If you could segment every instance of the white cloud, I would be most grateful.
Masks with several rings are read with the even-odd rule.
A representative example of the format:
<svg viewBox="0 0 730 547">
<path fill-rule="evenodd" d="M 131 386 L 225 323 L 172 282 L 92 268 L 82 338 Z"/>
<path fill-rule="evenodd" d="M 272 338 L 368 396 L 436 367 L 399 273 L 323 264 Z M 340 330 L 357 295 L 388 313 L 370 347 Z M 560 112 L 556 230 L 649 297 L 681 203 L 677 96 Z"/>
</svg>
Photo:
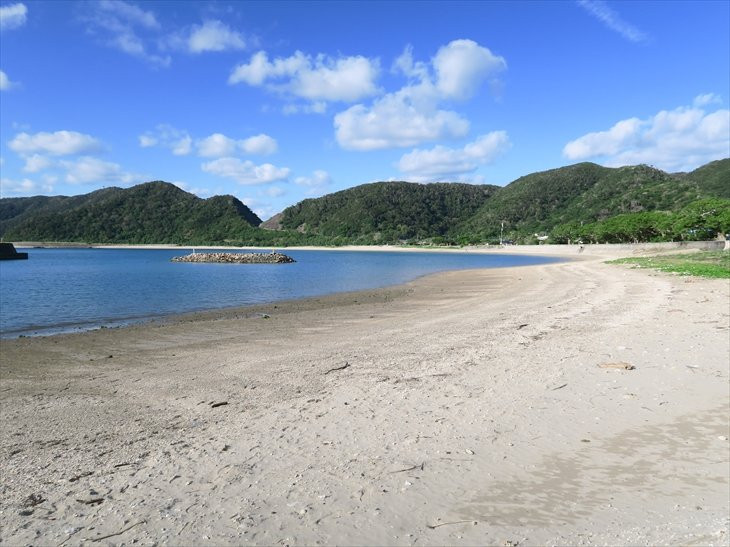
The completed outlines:
<svg viewBox="0 0 730 547">
<path fill-rule="evenodd" d="M 712 93 L 707 93 L 699 95 L 695 98 L 693 102 L 694 106 L 699 107 L 706 106 L 712 104 L 722 104 L 722 98 L 718 94 Z"/>
<path fill-rule="evenodd" d="M 327 103 L 323 101 L 318 101 L 307 104 L 287 104 L 282 107 L 282 114 L 288 115 L 301 113 L 310 114 L 324 114 L 327 110 Z"/>
<path fill-rule="evenodd" d="M 168 124 L 158 124 L 154 131 L 149 131 L 138 137 L 139 145 L 144 148 L 159 146 L 171 150 L 174 155 L 188 155 L 192 150 L 193 140 L 187 131 L 178 129 Z"/>
<path fill-rule="evenodd" d="M 148 44 L 154 43 L 157 39 L 157 33 L 160 29 L 160 25 L 153 12 L 144 10 L 133 4 L 119 0 L 104 0 L 85 4 L 89 11 L 83 18 L 87 25 L 87 31 L 100 36 L 107 45 L 130 55 L 141 58 L 156 65 L 163 66 L 169 65 L 171 60 L 169 56 L 162 56 L 156 53 L 152 53 Z"/>
<path fill-rule="evenodd" d="M 332 183 L 332 179 L 328 172 L 321 170 L 315 170 L 310 177 L 297 177 L 294 181 L 295 184 L 307 188 L 307 194 L 312 195 L 321 193 Z"/>
<path fill-rule="evenodd" d="M 138 25 L 150 29 L 156 29 L 161 26 L 156 19 L 155 15 L 149 11 L 145 11 L 138 7 L 122 0 L 102 0 L 97 3 L 98 8 L 106 13 L 112 14 L 120 19 L 132 24 Z"/>
<path fill-rule="evenodd" d="M 449 148 L 440 145 L 428 150 L 417 149 L 402 156 L 398 164 L 399 170 L 407 175 L 410 180 L 420 181 L 449 180 L 461 180 L 464 175 L 474 172 L 479 166 L 490 163 L 510 147 L 510 141 L 505 131 L 495 131 L 479 137 L 473 142 L 467 144 L 461 148 Z"/>
<path fill-rule="evenodd" d="M 569 159 L 576 160 L 591 157 L 618 154 L 621 150 L 638 143 L 642 122 L 637 117 L 617 122 L 613 127 L 605 131 L 590 133 L 566 144 L 563 150 L 563 155 Z"/>
<path fill-rule="evenodd" d="M 73 131 L 62 130 L 51 133 L 45 132 L 40 132 L 32 135 L 24 132 L 18 134 L 7 144 L 11 149 L 21 155 L 27 155 L 37 153 L 59 156 L 95 152 L 101 149 L 101 143 L 92 136 Z"/>
<path fill-rule="evenodd" d="M 198 155 L 204 157 L 215 157 L 230 156 L 235 152 L 236 146 L 236 141 L 220 133 L 215 133 L 197 142 Z"/>
<path fill-rule="evenodd" d="M 140 181 L 143 176 L 123 171 L 120 165 L 115 163 L 104 161 L 93 157 L 85 156 L 76 160 L 70 161 L 64 160 L 59 163 L 66 171 L 65 181 L 72 184 L 101 183 L 118 183 L 127 184 Z"/>
<path fill-rule="evenodd" d="M 49 193 L 53 191 L 53 185 L 47 183 L 45 184 L 37 182 L 27 178 L 20 180 L 16 180 L 8 178 L 0 178 L 0 197 L 6 197 L 12 195 L 32 195 L 42 193 Z"/>
<path fill-rule="evenodd" d="M 276 140 L 265 134 L 260 134 L 241 140 L 235 140 L 220 133 L 215 133 L 197 142 L 198 150 L 198 154 L 203 157 L 217 157 L 230 156 L 236 153 L 237 149 L 246 154 L 267 155 L 276 152 L 278 146 Z"/>
<path fill-rule="evenodd" d="M 195 187 L 188 184 L 182 181 L 173 181 L 172 184 L 189 193 L 195 194 L 199 197 L 206 198 L 212 196 L 213 194 L 212 190 L 208 188 Z"/>
<path fill-rule="evenodd" d="M 388 148 L 413 146 L 425 141 L 430 141 L 445 138 L 461 137 L 467 134 L 469 129 L 469 122 L 456 112 L 437 109 L 432 85 L 427 83 L 416 86 L 407 86 L 397 92 L 388 94 L 374 102 L 372 106 L 356 105 L 336 115 L 334 119 L 337 141 L 344 149 L 359 150 L 371 150 Z"/>
<path fill-rule="evenodd" d="M 413 58 L 413 48 L 411 45 L 407 45 L 402 53 L 394 62 L 392 68 L 393 73 L 401 72 L 406 76 L 421 81 L 427 80 L 429 77 L 429 73 L 428 66 L 423 62 L 416 62 Z"/>
<path fill-rule="evenodd" d="M 699 107 L 696 100 L 694 106 L 683 106 L 670 111 L 662 111 L 647 119 L 632 118 L 618 122 L 608 130 L 589 133 L 566 144 L 562 155 L 571 160 L 595 159 L 606 165 L 613 166 L 631 165 L 640 163 L 651 164 L 668 171 L 693 169 L 712 160 L 726 158 L 730 153 L 730 110 L 719 109 L 711 113 Z"/>
<path fill-rule="evenodd" d="M 0 70 L 0 90 L 5 91 L 9 90 L 17 84 L 11 81 L 7 75 L 4 71 Z"/>
<path fill-rule="evenodd" d="M 193 26 L 187 41 L 188 50 L 193 53 L 199 53 L 209 51 L 221 51 L 233 49 L 244 49 L 246 44 L 241 34 L 231 29 L 225 24 L 217 20 L 209 20 L 200 25 Z"/>
<path fill-rule="evenodd" d="M 48 169 L 54 165 L 54 161 L 49 158 L 42 156 L 38 154 L 34 154 L 30 156 L 25 158 L 25 164 L 23 168 L 24 172 L 32 173 L 36 173 L 40 171 Z"/>
<path fill-rule="evenodd" d="M 343 148 L 355 150 L 371 150 L 398 147 L 414 146 L 426 141 L 465 136 L 469 130 L 469 121 L 456 112 L 440 108 L 441 103 L 455 99 L 464 100 L 474 95 L 482 84 L 498 72 L 506 68 L 506 61 L 472 40 L 455 40 L 440 48 L 430 65 L 414 61 L 411 47 L 407 46 L 402 54 L 394 61 L 393 69 L 404 74 L 413 81 L 396 92 L 389 93 L 377 99 L 369 107 L 359 103 L 336 115 L 334 121 L 337 141 Z"/>
<path fill-rule="evenodd" d="M 602 22 L 606 27 L 618 33 L 626 39 L 632 42 L 640 42 L 644 41 L 648 38 L 643 32 L 633 25 L 623 20 L 618 13 L 613 10 L 603 0 L 577 0 L 577 3 L 590 14 Z"/>
<path fill-rule="evenodd" d="M 138 137 L 140 147 L 144 148 L 157 146 L 158 140 L 154 137 L 150 135 L 142 135 Z"/>
<path fill-rule="evenodd" d="M 228 79 L 230 84 L 243 83 L 253 86 L 266 86 L 270 89 L 284 92 L 313 101 L 335 101 L 352 102 L 377 93 L 375 82 L 379 72 L 379 63 L 377 59 L 370 59 L 360 56 L 334 58 L 323 54 L 313 57 L 299 51 L 287 58 L 279 58 L 269 61 L 267 52 L 259 51 L 251 57 L 249 63 L 236 66 Z"/>
<path fill-rule="evenodd" d="M 192 138 L 189 136 L 185 136 L 172 144 L 172 153 L 179 156 L 188 155 L 192 150 Z"/>
<path fill-rule="evenodd" d="M 471 40 L 455 40 L 440 48 L 432 62 L 436 75 L 436 87 L 444 98 L 466 99 L 471 97 L 488 76 L 506 68 L 505 58 L 495 55 L 488 49 Z"/>
<path fill-rule="evenodd" d="M 277 151 L 278 147 L 277 141 L 271 137 L 265 134 L 259 134 L 240 141 L 239 145 L 242 151 L 249 154 L 264 155 L 272 154 Z"/>
<path fill-rule="evenodd" d="M 248 160 L 243 161 L 237 158 L 231 157 L 224 157 L 202 164 L 201 169 L 206 172 L 223 177 L 231 178 L 244 185 L 251 185 L 262 184 L 285 180 L 287 179 L 290 173 L 290 169 L 286 168 L 280 168 L 268 163 L 257 165 Z"/>
<path fill-rule="evenodd" d="M 27 15 L 27 7 L 22 3 L 17 3 L 0 7 L 0 30 L 8 30 L 18 28 L 26 23 Z"/>
</svg>

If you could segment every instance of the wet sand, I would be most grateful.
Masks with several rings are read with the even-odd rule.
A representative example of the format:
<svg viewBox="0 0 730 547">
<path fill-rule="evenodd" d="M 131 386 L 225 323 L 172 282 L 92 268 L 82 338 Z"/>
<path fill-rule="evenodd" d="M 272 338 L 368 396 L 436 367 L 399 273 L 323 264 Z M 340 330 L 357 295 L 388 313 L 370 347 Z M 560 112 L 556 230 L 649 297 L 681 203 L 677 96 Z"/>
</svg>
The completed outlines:
<svg viewBox="0 0 730 547">
<path fill-rule="evenodd" d="M 583 254 L 580 261 L 512 269 L 449 272 L 426 277 L 403 286 L 253 308 L 194 314 L 164 322 L 60 336 L 0 341 L 1 445 L 0 539 L 7 545 L 158 544 L 537 545 L 728 544 L 730 289 L 727 280 L 699 280 L 608 265 Z M 633 371 L 598 366 L 628 362 Z"/>
</svg>

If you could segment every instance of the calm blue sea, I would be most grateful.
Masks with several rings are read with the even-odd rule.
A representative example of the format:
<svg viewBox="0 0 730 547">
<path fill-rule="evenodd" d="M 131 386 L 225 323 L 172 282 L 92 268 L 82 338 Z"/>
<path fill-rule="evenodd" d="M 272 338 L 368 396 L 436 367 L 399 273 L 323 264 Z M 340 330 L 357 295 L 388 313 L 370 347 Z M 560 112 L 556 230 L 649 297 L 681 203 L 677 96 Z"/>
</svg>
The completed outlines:
<svg viewBox="0 0 730 547">
<path fill-rule="evenodd" d="M 323 251 L 284 251 L 298 262 L 291 264 L 255 265 L 171 263 L 170 258 L 190 252 L 181 250 L 95 249 L 23 249 L 29 252 L 29 260 L 0 261 L 0 337 L 7 338 L 22 335 L 42 335 L 101 326 L 114 326 L 179 313 L 256 304 L 400 284 L 430 273 L 447 270 L 504 267 L 553 262 L 555 258 L 461 253 L 419 253 Z"/>
</svg>

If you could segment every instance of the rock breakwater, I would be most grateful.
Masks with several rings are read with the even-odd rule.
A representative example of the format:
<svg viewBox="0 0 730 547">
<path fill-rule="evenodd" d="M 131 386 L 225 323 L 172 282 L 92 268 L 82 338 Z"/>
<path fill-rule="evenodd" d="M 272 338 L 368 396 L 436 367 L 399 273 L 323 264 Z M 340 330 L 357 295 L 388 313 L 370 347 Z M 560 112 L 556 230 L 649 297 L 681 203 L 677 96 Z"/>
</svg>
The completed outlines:
<svg viewBox="0 0 730 547">
<path fill-rule="evenodd" d="M 294 259 L 284 254 L 275 252 L 267 253 L 230 253 L 221 252 L 217 253 L 192 253 L 187 255 L 174 257 L 170 260 L 173 262 L 219 263 L 256 264 L 268 264 L 291 263 L 295 262 Z"/>
</svg>

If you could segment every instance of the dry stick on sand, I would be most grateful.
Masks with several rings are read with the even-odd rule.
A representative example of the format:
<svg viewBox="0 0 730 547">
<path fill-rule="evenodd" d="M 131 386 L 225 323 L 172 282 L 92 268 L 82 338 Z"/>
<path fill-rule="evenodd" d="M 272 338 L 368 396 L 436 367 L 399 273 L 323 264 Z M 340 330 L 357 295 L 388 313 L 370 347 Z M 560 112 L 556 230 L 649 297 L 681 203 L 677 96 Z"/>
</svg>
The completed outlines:
<svg viewBox="0 0 730 547">
<path fill-rule="evenodd" d="M 328 374 L 331 372 L 342 370 L 343 370 L 349 367 L 350 366 L 348 362 L 346 362 L 343 366 L 339 367 L 333 368 L 325 372 L 324 375 Z"/>
<path fill-rule="evenodd" d="M 391 474 L 410 471 L 414 470 L 419 469 L 422 471 L 424 470 L 425 462 L 423 462 L 423 463 L 419 465 L 415 465 L 411 467 L 390 472 L 390 474 Z"/>
<path fill-rule="evenodd" d="M 148 521 L 142 520 L 125 528 L 121 531 L 96 538 L 90 538 L 85 541 L 97 542 L 112 537 L 120 535 L 133 528 L 139 525 L 147 522 Z"/>
<path fill-rule="evenodd" d="M 459 520 L 461 521 L 446 522 L 433 525 L 428 525 L 427 523 L 427 528 L 432 529 L 433 529 L 437 528 L 441 526 L 448 525 L 472 522 L 476 524 L 476 521 L 466 520 Z"/>
</svg>

